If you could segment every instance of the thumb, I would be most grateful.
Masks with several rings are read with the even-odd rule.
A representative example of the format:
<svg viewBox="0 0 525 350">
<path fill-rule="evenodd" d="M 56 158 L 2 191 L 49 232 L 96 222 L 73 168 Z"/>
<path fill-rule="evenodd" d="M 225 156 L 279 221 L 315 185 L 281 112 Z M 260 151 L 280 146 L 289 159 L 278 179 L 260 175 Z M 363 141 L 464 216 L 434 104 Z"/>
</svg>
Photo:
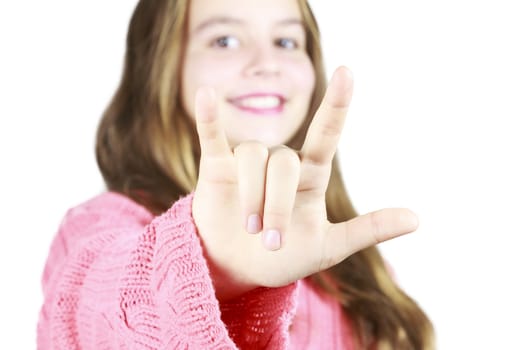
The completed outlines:
<svg viewBox="0 0 525 350">
<path fill-rule="evenodd" d="M 419 224 L 418 218 L 413 212 L 408 209 L 400 208 L 390 208 L 368 213 L 357 217 L 345 222 L 330 225 L 327 234 L 324 255 L 324 261 L 329 261 L 334 264 L 339 262 L 351 255 L 365 248 L 402 235 L 415 231 Z M 323 269 L 327 268 L 332 266 L 324 266 Z"/>
</svg>

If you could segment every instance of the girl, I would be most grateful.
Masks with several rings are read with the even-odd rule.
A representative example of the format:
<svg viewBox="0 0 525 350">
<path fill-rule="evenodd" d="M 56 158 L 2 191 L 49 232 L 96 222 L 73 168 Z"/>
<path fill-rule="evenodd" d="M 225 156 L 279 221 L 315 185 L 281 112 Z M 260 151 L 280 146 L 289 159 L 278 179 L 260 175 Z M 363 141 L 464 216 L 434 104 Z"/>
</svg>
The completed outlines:
<svg viewBox="0 0 525 350">
<path fill-rule="evenodd" d="M 432 349 L 432 326 L 420 308 L 394 284 L 376 248 L 368 246 L 416 230 L 418 220 L 408 209 L 386 209 L 358 217 L 346 194 L 334 154 L 352 92 L 352 80 L 346 67 L 338 68 L 326 89 L 317 24 L 305 0 L 143 0 L 138 3 L 130 23 L 123 79 L 98 128 L 97 159 L 109 191 L 68 211 L 52 245 L 43 276 L 44 302 L 39 321 L 38 346 L 42 349 L 181 349 L 287 348 L 298 349 Z"/>
</svg>

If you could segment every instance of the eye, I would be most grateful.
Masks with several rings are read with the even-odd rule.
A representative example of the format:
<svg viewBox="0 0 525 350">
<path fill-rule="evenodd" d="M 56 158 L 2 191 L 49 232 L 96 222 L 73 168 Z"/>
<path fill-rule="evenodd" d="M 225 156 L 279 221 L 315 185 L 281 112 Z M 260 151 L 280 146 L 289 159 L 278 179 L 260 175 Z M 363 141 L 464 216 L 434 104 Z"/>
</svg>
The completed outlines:
<svg viewBox="0 0 525 350">
<path fill-rule="evenodd" d="M 213 41 L 212 46 L 222 48 L 238 48 L 240 45 L 240 40 L 232 36 L 226 35 L 227 36 L 222 36 L 217 38 Z"/>
<path fill-rule="evenodd" d="M 280 38 L 275 40 L 275 44 L 280 47 L 285 49 L 289 49 L 291 50 L 299 48 L 299 44 L 298 44 L 297 40 L 290 38 Z"/>
</svg>

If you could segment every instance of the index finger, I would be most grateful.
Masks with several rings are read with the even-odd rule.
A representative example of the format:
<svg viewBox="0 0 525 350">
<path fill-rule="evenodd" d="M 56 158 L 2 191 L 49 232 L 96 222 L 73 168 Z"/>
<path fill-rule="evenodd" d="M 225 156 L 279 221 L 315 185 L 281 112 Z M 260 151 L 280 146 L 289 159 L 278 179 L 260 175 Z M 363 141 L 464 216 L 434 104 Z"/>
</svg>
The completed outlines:
<svg viewBox="0 0 525 350">
<path fill-rule="evenodd" d="M 224 129 L 222 127 L 218 116 L 217 109 L 216 95 L 213 89 L 208 87 L 204 87 L 199 89 L 196 94 L 195 101 L 195 115 L 197 131 L 199 137 L 199 141 L 201 149 L 201 155 L 214 157 L 231 154 L 231 152 Z"/>
<path fill-rule="evenodd" d="M 336 69 L 330 81 L 324 97 L 319 108 L 316 113 L 309 128 L 301 151 L 302 159 L 308 161 L 318 164 L 325 164 L 331 162 L 335 154 L 340 135 L 343 129 L 344 123 L 353 92 L 353 80 L 350 70 L 343 66 Z"/>
</svg>

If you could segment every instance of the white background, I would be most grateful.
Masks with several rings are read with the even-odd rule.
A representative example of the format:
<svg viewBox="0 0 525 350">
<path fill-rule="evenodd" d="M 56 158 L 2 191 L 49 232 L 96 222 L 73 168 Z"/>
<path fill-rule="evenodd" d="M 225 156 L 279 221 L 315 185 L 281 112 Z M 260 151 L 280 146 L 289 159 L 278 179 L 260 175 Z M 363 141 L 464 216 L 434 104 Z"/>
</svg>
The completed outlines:
<svg viewBox="0 0 525 350">
<path fill-rule="evenodd" d="M 484 349 L 525 348 L 522 336 L 525 313 L 522 246 L 525 188 L 523 120 L 525 116 L 525 13 L 518 0 L 362 1 L 316 1 L 312 2 L 322 29 L 328 72 L 342 63 L 352 68 L 355 78 L 355 94 L 340 149 L 348 189 L 360 213 L 390 206 L 407 206 L 419 214 L 421 224 L 418 232 L 381 245 L 382 251 L 394 267 L 401 285 L 422 305 L 435 324 L 440 349 Z M 0 153 L 1 166 L 0 323 L 0 348 L 35 349 L 36 322 L 41 301 L 40 276 L 50 242 L 66 209 L 99 193 L 104 188 L 94 159 L 94 136 L 97 122 L 119 81 L 127 24 L 136 1 L 34 1 L 0 2 Z"/>
</svg>

